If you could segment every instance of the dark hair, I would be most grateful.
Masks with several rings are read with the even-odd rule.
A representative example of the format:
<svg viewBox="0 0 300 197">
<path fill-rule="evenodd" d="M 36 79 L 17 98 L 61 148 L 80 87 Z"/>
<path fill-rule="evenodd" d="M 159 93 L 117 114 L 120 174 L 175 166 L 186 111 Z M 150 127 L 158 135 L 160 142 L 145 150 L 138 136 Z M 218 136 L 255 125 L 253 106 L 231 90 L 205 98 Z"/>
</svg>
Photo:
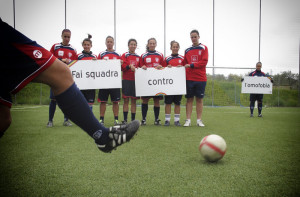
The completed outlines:
<svg viewBox="0 0 300 197">
<path fill-rule="evenodd" d="M 198 30 L 195 29 L 191 31 L 190 34 L 195 33 L 199 36 L 199 34 Z"/>
<path fill-rule="evenodd" d="M 130 42 L 133 41 L 137 44 L 137 43 L 136 39 L 131 38 L 130 40 L 129 38 L 128 45 L 129 47 Z"/>
<path fill-rule="evenodd" d="M 68 29 L 63 29 L 62 31 L 62 35 L 64 32 L 67 32 L 71 33 L 72 32 Z"/>
<path fill-rule="evenodd" d="M 91 37 L 92 39 L 92 35 L 88 34 L 88 38 L 85 38 L 82 43 L 82 46 L 85 41 L 90 42 L 90 44 L 92 44 Z"/>
<path fill-rule="evenodd" d="M 176 43 L 177 43 L 180 49 L 180 46 L 178 42 L 174 40 L 170 42 L 170 48 L 172 48 L 172 45 Z"/>
<path fill-rule="evenodd" d="M 106 38 L 106 42 L 108 38 L 112 38 L 114 42 L 114 38 L 111 36 L 107 36 Z"/>
<path fill-rule="evenodd" d="M 261 62 L 257 62 L 256 65 L 261 64 L 262 66 L 262 63 Z"/>
<path fill-rule="evenodd" d="M 154 40 L 156 44 L 157 42 L 155 38 L 149 38 L 147 42 L 146 49 L 147 52 L 149 49 L 148 45 L 150 40 Z"/>
</svg>

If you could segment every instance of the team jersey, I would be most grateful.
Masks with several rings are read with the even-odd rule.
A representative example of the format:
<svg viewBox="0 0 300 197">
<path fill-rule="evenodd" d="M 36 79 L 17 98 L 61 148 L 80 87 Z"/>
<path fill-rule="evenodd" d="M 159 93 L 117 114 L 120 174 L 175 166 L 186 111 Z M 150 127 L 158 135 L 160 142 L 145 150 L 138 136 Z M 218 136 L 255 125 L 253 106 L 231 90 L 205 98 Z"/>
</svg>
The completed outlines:
<svg viewBox="0 0 300 197">
<path fill-rule="evenodd" d="M 121 68 L 123 72 L 123 79 L 126 80 L 135 80 L 135 76 L 134 73 L 129 67 L 130 64 L 134 65 L 136 68 L 140 67 L 140 63 L 141 57 L 134 53 L 131 53 L 127 52 L 123 54 L 121 58 L 123 61 L 122 67 Z"/>
<path fill-rule="evenodd" d="M 251 76 L 255 76 L 264 77 L 267 75 L 265 73 L 261 71 L 256 70 L 252 72 L 248 75 Z"/>
<path fill-rule="evenodd" d="M 165 67 L 169 65 L 174 66 L 183 65 L 181 66 L 185 65 L 185 62 L 184 57 L 178 54 L 173 54 L 171 55 L 166 57 L 164 63 L 163 67 L 164 66 Z"/>
<path fill-rule="evenodd" d="M 186 68 L 186 78 L 187 80 L 196 81 L 207 81 L 206 72 L 206 67 L 208 60 L 208 48 L 204 45 L 200 43 L 198 46 L 192 46 L 186 49 L 185 52 L 185 60 L 188 65 L 189 63 L 191 67 L 190 68 Z"/>
<path fill-rule="evenodd" d="M 120 54 L 114 51 L 111 52 L 106 50 L 107 51 L 103 51 L 99 53 L 98 58 L 99 59 L 103 59 L 107 60 L 112 59 L 121 59 L 121 58 Z"/>
<path fill-rule="evenodd" d="M 77 60 L 77 53 L 75 48 L 71 45 L 70 44 L 65 46 L 61 43 L 55 43 L 51 48 L 50 52 L 56 57 L 60 60 L 64 59 Z"/>
<path fill-rule="evenodd" d="M 84 51 L 81 52 L 83 53 L 79 53 L 78 56 L 78 60 L 90 60 L 94 58 L 97 58 L 97 56 L 90 51 L 89 53 L 88 53 Z"/>
<path fill-rule="evenodd" d="M 155 51 L 147 51 L 147 52 L 141 55 L 141 68 L 144 65 L 148 67 L 157 67 L 159 65 L 163 65 L 164 59 L 163 54 L 159 52 Z"/>
</svg>

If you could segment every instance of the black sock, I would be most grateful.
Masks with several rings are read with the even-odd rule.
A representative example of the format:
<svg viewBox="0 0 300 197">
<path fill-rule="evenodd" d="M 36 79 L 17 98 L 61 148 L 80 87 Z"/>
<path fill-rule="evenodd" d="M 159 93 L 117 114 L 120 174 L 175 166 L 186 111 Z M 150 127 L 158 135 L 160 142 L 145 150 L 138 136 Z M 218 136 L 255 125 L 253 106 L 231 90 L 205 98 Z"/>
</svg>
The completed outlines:
<svg viewBox="0 0 300 197">
<path fill-rule="evenodd" d="M 154 105 L 154 110 L 155 120 L 158 120 L 159 119 L 160 107 L 155 107 Z"/>
<path fill-rule="evenodd" d="M 56 109 L 56 101 L 51 100 L 49 106 L 49 121 L 53 121 L 53 119 Z"/>
<path fill-rule="evenodd" d="M 253 114 L 254 106 L 255 105 L 255 101 L 251 101 L 250 104 L 250 110 L 251 114 Z"/>
<path fill-rule="evenodd" d="M 148 104 L 142 104 L 142 119 L 145 120 L 146 120 L 147 113 L 148 109 Z"/>
<path fill-rule="evenodd" d="M 100 116 L 100 121 L 101 119 L 103 123 L 104 121 L 104 117 L 102 116 Z"/>
<path fill-rule="evenodd" d="M 114 116 L 114 119 L 117 120 L 118 120 L 118 116 Z"/>
<path fill-rule="evenodd" d="M 258 102 L 258 114 L 261 114 L 262 108 L 262 102 Z"/>
<path fill-rule="evenodd" d="M 127 112 L 123 112 L 124 120 L 125 121 L 127 122 L 128 114 L 128 110 Z"/>
<path fill-rule="evenodd" d="M 135 120 L 136 113 L 131 113 L 131 121 Z"/>
<path fill-rule="evenodd" d="M 106 144 L 109 140 L 108 133 L 109 129 L 101 125 L 92 112 L 89 107 L 89 106 L 81 92 L 77 87 L 74 82 L 69 88 L 59 95 L 56 96 L 56 98 L 58 105 L 66 116 L 67 116 L 77 125 L 86 132 L 99 144 Z"/>
</svg>

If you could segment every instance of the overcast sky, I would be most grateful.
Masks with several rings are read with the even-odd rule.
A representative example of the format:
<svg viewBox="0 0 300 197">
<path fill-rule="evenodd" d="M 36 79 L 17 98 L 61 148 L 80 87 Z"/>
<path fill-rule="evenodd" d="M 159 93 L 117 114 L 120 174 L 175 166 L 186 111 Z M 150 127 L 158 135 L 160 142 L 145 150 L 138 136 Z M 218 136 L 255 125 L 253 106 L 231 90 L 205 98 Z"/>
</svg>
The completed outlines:
<svg viewBox="0 0 300 197">
<path fill-rule="evenodd" d="M 166 56 L 171 54 L 169 42 L 176 39 L 181 45 L 180 54 L 184 55 L 184 49 L 191 45 L 189 33 L 193 28 L 200 31 L 200 42 L 206 45 L 209 50 L 209 59 L 208 66 L 225 67 L 240 67 L 245 68 L 254 67 L 259 58 L 259 0 L 215 0 L 215 17 L 214 46 L 213 42 L 213 0 L 166 0 Z M 261 33 L 261 50 L 260 59 L 263 64 L 263 71 L 273 74 L 289 70 L 295 73 L 299 73 L 300 18 L 300 0 L 262 0 Z M 164 53 L 164 0 L 116 0 L 116 51 L 121 54 L 127 51 L 127 43 L 130 38 L 135 38 L 138 42 L 137 54 L 145 53 L 145 47 L 148 39 L 154 36 L 157 40 L 157 50 Z M 93 46 L 92 51 L 97 55 L 106 48 L 104 39 L 109 35 L 114 36 L 114 0 L 67 0 L 67 27 L 72 31 L 71 44 L 76 48 L 78 53 L 82 51 L 81 43 L 88 33 L 92 34 Z M 54 43 L 61 42 L 61 32 L 65 25 L 65 0 L 15 0 L 15 20 L 17 29 L 49 50 Z M 0 0 L 0 17 L 6 22 L 13 26 L 13 0 Z M 238 70 L 216 69 L 214 73 L 227 75 L 228 73 L 243 74 L 250 73 L 250 69 Z M 212 74 L 212 69 L 207 69 L 208 73 Z"/>
</svg>

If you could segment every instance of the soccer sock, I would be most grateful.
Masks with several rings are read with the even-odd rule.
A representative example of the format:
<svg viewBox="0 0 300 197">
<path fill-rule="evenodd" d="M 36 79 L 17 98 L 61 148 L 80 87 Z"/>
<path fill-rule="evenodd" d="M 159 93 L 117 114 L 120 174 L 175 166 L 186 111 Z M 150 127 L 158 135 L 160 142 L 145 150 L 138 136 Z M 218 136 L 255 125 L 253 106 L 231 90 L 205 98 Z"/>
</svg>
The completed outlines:
<svg viewBox="0 0 300 197">
<path fill-rule="evenodd" d="M 255 101 L 251 101 L 250 104 L 250 110 L 251 114 L 253 114 L 254 106 L 255 105 Z"/>
<path fill-rule="evenodd" d="M 100 116 L 100 121 L 101 119 L 103 123 L 104 121 L 104 117 L 102 116 Z"/>
<path fill-rule="evenodd" d="M 170 121 L 171 119 L 171 114 L 165 114 L 165 121 Z"/>
<path fill-rule="evenodd" d="M 92 112 L 93 109 L 93 106 L 92 105 L 89 106 Z"/>
<path fill-rule="evenodd" d="M 159 117 L 160 107 L 155 107 L 154 105 L 154 110 L 155 120 L 158 120 Z"/>
<path fill-rule="evenodd" d="M 64 121 L 68 121 L 69 118 L 65 115 L 64 116 Z"/>
<path fill-rule="evenodd" d="M 56 107 L 56 101 L 51 100 L 49 106 L 49 121 L 53 121 L 53 118 L 55 113 Z"/>
<path fill-rule="evenodd" d="M 180 114 L 175 114 L 174 116 L 174 120 L 175 122 L 180 121 Z"/>
<path fill-rule="evenodd" d="M 131 121 L 135 120 L 136 113 L 131 113 Z"/>
<path fill-rule="evenodd" d="M 114 116 L 114 119 L 117 120 L 118 120 L 118 116 Z"/>
<path fill-rule="evenodd" d="M 66 116 L 67 116 L 77 125 L 91 136 L 99 144 L 106 144 L 109 140 L 108 133 L 109 129 L 102 126 L 91 111 L 88 104 L 87 104 L 86 100 L 80 91 L 74 82 L 69 88 L 62 93 L 56 96 L 57 103 Z"/>
<path fill-rule="evenodd" d="M 258 114 L 261 114 L 262 108 L 262 102 L 258 102 Z"/>
<path fill-rule="evenodd" d="M 147 113 L 148 109 L 148 104 L 142 104 L 142 119 L 145 120 L 146 120 Z"/>
<path fill-rule="evenodd" d="M 125 121 L 127 122 L 128 114 L 128 110 L 127 112 L 123 112 L 124 120 Z"/>
</svg>

